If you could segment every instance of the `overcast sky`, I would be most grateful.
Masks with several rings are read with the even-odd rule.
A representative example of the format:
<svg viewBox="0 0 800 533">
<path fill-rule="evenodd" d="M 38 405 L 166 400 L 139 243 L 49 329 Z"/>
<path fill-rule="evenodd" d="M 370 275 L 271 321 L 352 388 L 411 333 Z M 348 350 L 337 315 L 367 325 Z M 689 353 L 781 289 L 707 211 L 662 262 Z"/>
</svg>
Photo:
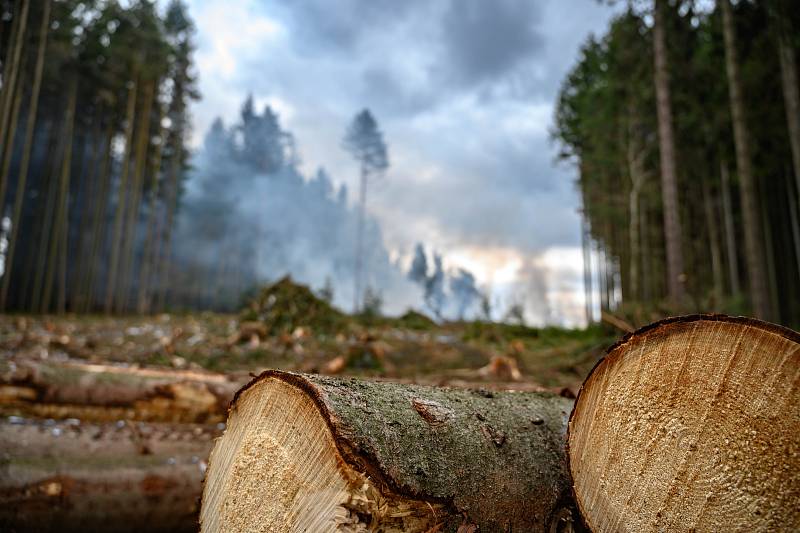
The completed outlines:
<svg viewBox="0 0 800 533">
<path fill-rule="evenodd" d="M 236 119 L 242 100 L 251 91 L 258 105 L 271 104 L 298 141 L 303 171 L 308 174 L 323 165 L 336 181 L 356 191 L 357 166 L 341 148 L 342 134 L 354 114 L 365 106 L 373 111 L 389 145 L 391 167 L 385 177 L 370 185 L 368 210 L 380 220 L 388 249 L 397 257 L 407 259 L 418 240 L 444 254 L 446 265 L 472 269 L 481 284 L 492 287 L 502 305 L 524 297 L 530 322 L 580 323 L 583 309 L 579 223 L 574 169 L 554 164 L 555 148 L 548 139 L 554 103 L 561 80 L 576 60 L 578 49 L 590 33 L 602 34 L 613 12 L 592 0 L 188 0 L 198 31 L 196 60 L 202 99 L 193 108 L 195 144 L 199 142 L 212 120 L 219 115 L 229 124 Z"/>
</svg>

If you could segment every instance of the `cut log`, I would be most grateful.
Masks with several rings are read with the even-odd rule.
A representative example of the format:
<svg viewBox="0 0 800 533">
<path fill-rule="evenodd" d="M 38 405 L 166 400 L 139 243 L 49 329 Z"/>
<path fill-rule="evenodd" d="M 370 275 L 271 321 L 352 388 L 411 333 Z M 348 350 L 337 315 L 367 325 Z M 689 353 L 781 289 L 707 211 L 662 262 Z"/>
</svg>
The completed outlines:
<svg viewBox="0 0 800 533">
<path fill-rule="evenodd" d="M 800 334 L 787 329 L 751 319 L 711 315 L 671 318 L 641 329 L 613 346 L 584 382 L 569 422 L 568 453 L 575 498 L 587 526 L 594 531 L 800 531 L 800 363 Z"/>
<path fill-rule="evenodd" d="M 202 531 L 327 532 L 385 531 L 569 531 L 573 514 L 564 451 L 567 417 L 573 402 L 549 393 L 493 392 L 437 388 L 267 371 L 237 393 L 229 414 L 228 427 L 213 449 L 204 488 L 200 522 Z"/>
<path fill-rule="evenodd" d="M 157 424 L 120 421 L 115 424 L 95 424 L 77 420 L 47 421 L 11 417 L 0 422 L 0 531 L 75 532 L 100 531 L 127 532 L 154 531 L 196 531 L 199 498 L 207 459 L 213 440 L 221 432 L 214 426 Z"/>
<path fill-rule="evenodd" d="M 4 363 L 0 369 L 0 415 L 61 419 L 74 418 L 99 422 L 123 419 L 156 422 L 195 423 L 216 423 L 224 420 L 227 407 L 235 392 L 243 384 L 226 376 L 209 372 L 148 369 L 95 364 L 23 360 Z"/>
</svg>

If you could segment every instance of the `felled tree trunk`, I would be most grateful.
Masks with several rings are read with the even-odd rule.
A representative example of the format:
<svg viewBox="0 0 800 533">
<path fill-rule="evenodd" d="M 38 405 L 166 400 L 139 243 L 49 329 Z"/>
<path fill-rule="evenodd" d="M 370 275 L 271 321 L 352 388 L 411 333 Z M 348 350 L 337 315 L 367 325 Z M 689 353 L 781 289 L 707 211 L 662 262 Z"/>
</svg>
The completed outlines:
<svg viewBox="0 0 800 533">
<path fill-rule="evenodd" d="M 76 420 L 46 421 L 13 418 L 0 420 L 0 531 L 75 532 L 103 531 L 116 532 L 167 531 L 196 531 L 198 505 L 207 458 L 213 439 L 219 432 L 215 426 L 152 424 L 132 422 L 96 424 Z"/>
<path fill-rule="evenodd" d="M 584 382 L 569 422 L 568 454 L 575 498 L 587 525 L 595 532 L 617 531 L 800 531 L 800 372 L 800 333 L 752 319 L 709 315 L 667 319 L 637 331 L 613 346 Z"/>
<path fill-rule="evenodd" d="M 242 382 L 231 381 L 225 375 L 203 372 L 130 368 L 95 364 L 19 361 L 0 369 L 0 415 L 61 419 L 74 418 L 98 422 L 124 419 L 155 422 L 196 423 L 215 423 L 224 421 L 228 404 Z"/>
<path fill-rule="evenodd" d="M 237 393 L 229 413 L 228 428 L 213 449 L 204 488 L 200 522 L 202 531 L 478 531 L 560 531 L 569 528 L 572 520 L 571 502 L 564 455 L 566 421 L 572 401 L 547 393 L 500 393 L 436 388 L 267 371 Z"/>
</svg>

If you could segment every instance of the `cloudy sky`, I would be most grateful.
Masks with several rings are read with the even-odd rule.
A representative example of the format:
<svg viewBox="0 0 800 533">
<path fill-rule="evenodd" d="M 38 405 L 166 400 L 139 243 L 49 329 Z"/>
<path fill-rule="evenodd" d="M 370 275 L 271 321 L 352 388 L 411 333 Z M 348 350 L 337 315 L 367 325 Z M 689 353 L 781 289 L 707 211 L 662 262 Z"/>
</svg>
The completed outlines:
<svg viewBox="0 0 800 533">
<path fill-rule="evenodd" d="M 530 322 L 580 323 L 583 311 L 578 205 L 573 169 L 554 164 L 555 149 L 548 136 L 559 83 L 576 59 L 578 48 L 591 32 L 602 34 L 613 12 L 594 0 L 187 0 L 198 29 L 196 59 L 202 100 L 193 107 L 196 144 L 216 115 L 232 123 L 245 96 L 251 91 L 260 107 L 268 103 L 279 112 L 284 127 L 295 134 L 306 174 L 323 165 L 337 181 L 356 191 L 357 166 L 341 148 L 342 134 L 354 114 L 365 106 L 373 110 L 389 145 L 391 168 L 385 177 L 370 185 L 368 210 L 380 220 L 387 246 L 396 257 L 406 261 L 418 240 L 444 254 L 446 266 L 470 268 L 483 286 L 492 288 L 501 306 L 524 300 Z"/>
</svg>

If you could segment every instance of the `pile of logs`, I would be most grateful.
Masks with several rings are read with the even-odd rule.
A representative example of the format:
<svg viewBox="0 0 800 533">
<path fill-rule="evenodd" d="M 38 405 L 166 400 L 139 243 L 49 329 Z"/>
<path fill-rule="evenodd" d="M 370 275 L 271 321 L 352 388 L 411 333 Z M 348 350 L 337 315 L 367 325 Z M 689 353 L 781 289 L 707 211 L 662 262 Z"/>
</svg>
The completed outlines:
<svg viewBox="0 0 800 533">
<path fill-rule="evenodd" d="M 473 532 L 482 531 L 800 531 L 800 335 L 788 329 L 750 319 L 710 315 L 668 319 L 628 335 L 611 348 L 586 379 L 575 401 L 545 392 L 493 392 L 435 388 L 267 371 L 237 392 L 229 413 L 228 427 L 212 451 L 204 485 L 200 519 L 201 531 Z"/>
<path fill-rule="evenodd" d="M 0 531 L 196 531 L 198 506 L 207 459 L 215 437 L 221 435 L 229 402 L 242 384 L 223 375 L 206 372 L 147 369 L 134 367 L 47 360 L 4 361 L 0 376 Z"/>
<path fill-rule="evenodd" d="M 787 329 L 751 319 L 707 314 L 667 319 L 631 333 L 610 348 L 585 381 L 575 400 L 547 392 L 506 392 L 442 388 L 267 370 L 244 386 L 221 375 L 44 362 L 0 370 L 0 531 L 193 531 L 224 532 L 333 532 L 658 531 L 798 531 L 800 524 L 800 334 Z"/>
</svg>

